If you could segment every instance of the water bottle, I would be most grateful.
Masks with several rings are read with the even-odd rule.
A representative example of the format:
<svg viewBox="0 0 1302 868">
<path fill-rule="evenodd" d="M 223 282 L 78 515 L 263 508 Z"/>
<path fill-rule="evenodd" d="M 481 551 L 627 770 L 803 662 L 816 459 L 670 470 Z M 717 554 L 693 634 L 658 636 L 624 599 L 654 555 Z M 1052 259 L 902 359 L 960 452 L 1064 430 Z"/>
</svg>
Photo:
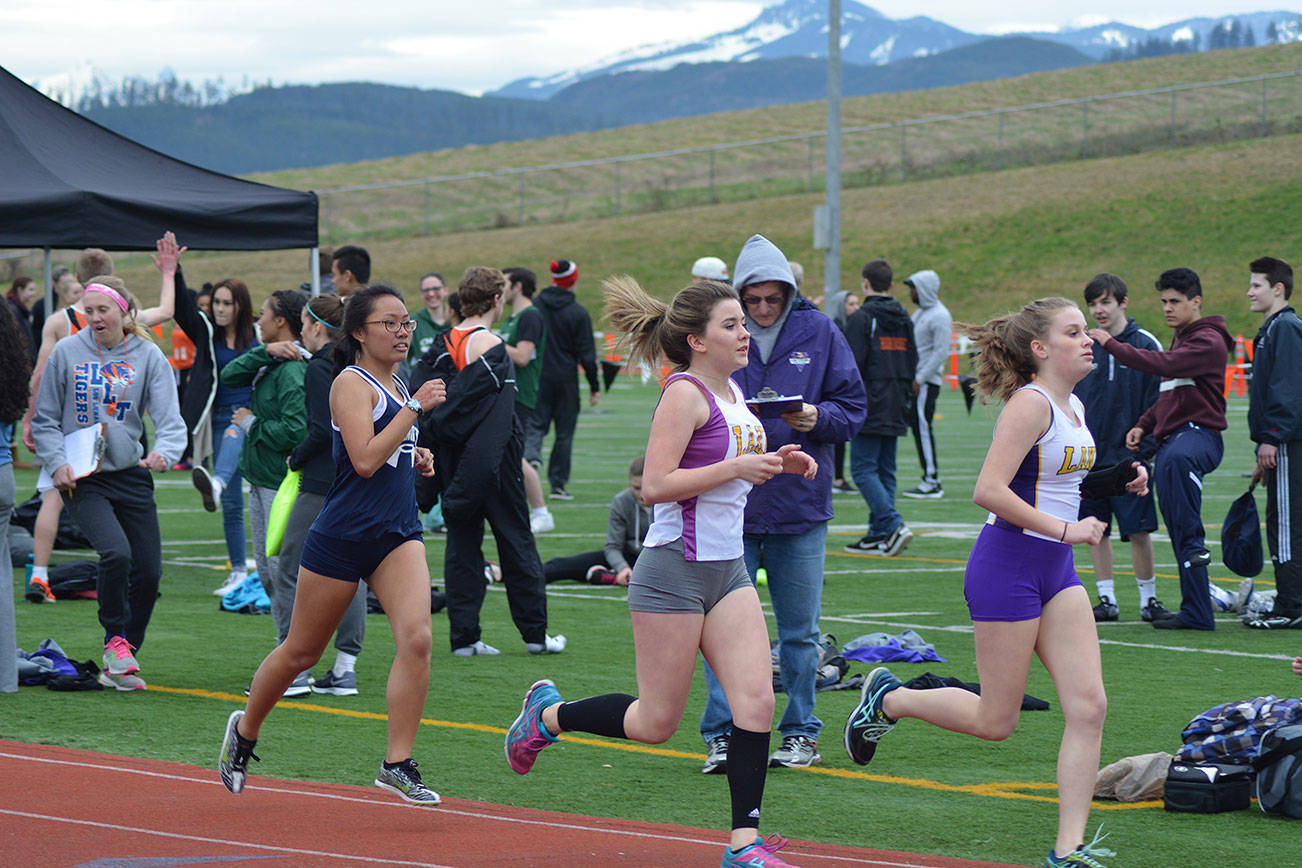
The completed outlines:
<svg viewBox="0 0 1302 868">
<path fill-rule="evenodd" d="M 34 568 L 34 554 L 29 554 L 26 559 L 24 570 L 25 570 L 25 585 L 30 585 L 33 576 Z"/>
</svg>

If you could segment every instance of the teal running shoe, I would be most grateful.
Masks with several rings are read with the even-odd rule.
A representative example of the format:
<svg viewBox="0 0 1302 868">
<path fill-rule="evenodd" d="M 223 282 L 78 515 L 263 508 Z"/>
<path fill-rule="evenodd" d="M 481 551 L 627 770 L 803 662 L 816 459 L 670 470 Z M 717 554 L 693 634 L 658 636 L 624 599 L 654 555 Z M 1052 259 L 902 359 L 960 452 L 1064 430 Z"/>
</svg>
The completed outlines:
<svg viewBox="0 0 1302 868">
<path fill-rule="evenodd" d="M 778 856 L 776 852 L 786 846 L 787 840 L 775 834 L 766 839 L 756 838 L 753 843 L 736 852 L 726 847 L 721 863 L 721 868 L 796 868 Z"/>
<path fill-rule="evenodd" d="M 527 774 L 531 769 L 539 752 L 549 745 L 558 741 L 557 737 L 548 732 L 541 720 L 541 712 L 547 707 L 563 700 L 550 679 L 542 679 L 531 685 L 523 700 L 521 713 L 512 724 L 507 733 L 504 748 L 506 757 L 512 770 L 521 775 Z"/>
<path fill-rule="evenodd" d="M 1100 858 L 1110 858 L 1116 856 L 1115 851 L 1100 846 L 1100 842 L 1109 836 L 1103 833 L 1101 824 L 1092 841 L 1088 844 L 1084 844 L 1062 857 L 1057 857 L 1051 849 L 1044 864 L 1046 868 L 1059 868 L 1059 866 L 1069 866 L 1069 868 L 1106 868 Z"/>
<path fill-rule="evenodd" d="M 892 730 L 896 722 L 888 717 L 883 710 L 883 699 L 886 693 L 901 686 L 900 680 L 884 667 L 878 667 L 871 671 L 861 690 L 861 701 L 852 712 L 846 723 L 844 731 L 844 743 L 849 756 L 856 764 L 865 765 L 869 763 L 881 738 Z"/>
</svg>

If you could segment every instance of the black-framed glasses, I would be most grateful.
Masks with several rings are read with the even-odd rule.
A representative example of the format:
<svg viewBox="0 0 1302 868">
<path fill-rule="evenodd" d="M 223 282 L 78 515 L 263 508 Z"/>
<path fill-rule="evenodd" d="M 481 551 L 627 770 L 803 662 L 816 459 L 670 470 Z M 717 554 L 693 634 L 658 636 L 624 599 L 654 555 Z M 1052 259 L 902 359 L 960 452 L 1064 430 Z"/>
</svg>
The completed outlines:
<svg viewBox="0 0 1302 868">
<path fill-rule="evenodd" d="M 396 334 L 402 331 L 413 332 L 416 326 L 416 322 L 410 318 L 402 321 L 388 320 L 383 320 L 367 321 L 367 324 L 382 324 L 389 333 Z"/>
</svg>

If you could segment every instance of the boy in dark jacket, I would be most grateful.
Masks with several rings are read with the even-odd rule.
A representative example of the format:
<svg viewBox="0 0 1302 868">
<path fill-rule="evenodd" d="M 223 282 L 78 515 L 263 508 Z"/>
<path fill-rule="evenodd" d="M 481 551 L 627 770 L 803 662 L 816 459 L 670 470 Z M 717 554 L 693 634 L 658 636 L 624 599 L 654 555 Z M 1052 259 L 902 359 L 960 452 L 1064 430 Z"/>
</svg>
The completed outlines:
<svg viewBox="0 0 1302 868">
<path fill-rule="evenodd" d="M 1302 550 L 1293 551 L 1291 541 L 1295 533 L 1302 534 L 1302 511 L 1292 511 L 1293 494 L 1302 494 L 1302 376 L 1302 322 L 1288 302 L 1294 280 L 1291 266 L 1271 256 L 1252 261 L 1248 294 L 1251 310 L 1262 314 L 1265 321 L 1253 341 L 1253 373 L 1248 416 L 1250 438 L 1257 444 L 1253 481 L 1265 480 L 1267 495 L 1266 525 L 1277 590 L 1272 611 L 1245 623 L 1248 627 L 1263 629 L 1302 629 Z"/>
<path fill-rule="evenodd" d="M 1196 273 L 1186 267 L 1165 270 L 1156 282 L 1166 320 L 1176 333 L 1169 351 L 1143 350 L 1117 340 L 1104 328 L 1089 331 L 1104 350 L 1128 367 L 1162 376 L 1158 399 L 1126 434 L 1126 447 L 1132 452 L 1139 452 L 1143 438 L 1151 433 L 1158 443 L 1153 477 L 1161 509 L 1179 566 L 1182 596 L 1180 613 L 1153 611 L 1151 624 L 1158 629 L 1215 629 L 1207 569 L 1210 562 L 1201 515 L 1202 478 L 1218 466 L 1224 453 L 1221 432 L 1226 428 L 1224 382 L 1227 357 L 1234 343 L 1221 316 L 1202 316 L 1202 286 Z"/>
<path fill-rule="evenodd" d="M 1141 497 L 1132 493 L 1106 498 L 1081 500 L 1079 517 L 1094 516 L 1107 525 L 1101 542 L 1089 547 L 1099 599 L 1093 610 L 1096 621 L 1118 621 L 1119 607 L 1113 579 L 1113 550 L 1109 536 L 1114 516 L 1121 541 L 1130 543 L 1132 561 L 1139 590 L 1140 618 L 1149 622 L 1158 609 L 1151 533 L 1157 529 L 1156 503 L 1151 492 Z M 1134 458 L 1126 446 L 1126 435 L 1143 413 L 1158 400 L 1160 376 L 1127 367 L 1101 348 L 1095 347 L 1092 371 L 1073 389 L 1084 405 L 1086 422 L 1096 443 L 1096 468 L 1109 467 Z M 1106 331 L 1116 340 L 1138 349 L 1161 352 L 1163 348 L 1159 340 L 1127 315 L 1128 289 L 1121 277 L 1102 272 L 1091 279 L 1084 289 L 1084 300 L 1099 329 Z M 1151 463 L 1157 444 L 1150 434 L 1142 439 L 1137 457 Z"/>
<path fill-rule="evenodd" d="M 862 269 L 864 300 L 862 306 L 847 318 L 846 335 L 867 394 L 870 413 L 851 443 L 851 472 L 870 512 L 866 536 L 845 547 L 846 551 L 895 556 L 907 546 L 913 535 L 895 508 L 897 439 L 909 429 L 910 402 L 914 394 L 918 354 L 911 318 L 901 304 L 889 294 L 893 285 L 893 271 L 887 260 L 879 259 L 868 262 Z"/>
</svg>

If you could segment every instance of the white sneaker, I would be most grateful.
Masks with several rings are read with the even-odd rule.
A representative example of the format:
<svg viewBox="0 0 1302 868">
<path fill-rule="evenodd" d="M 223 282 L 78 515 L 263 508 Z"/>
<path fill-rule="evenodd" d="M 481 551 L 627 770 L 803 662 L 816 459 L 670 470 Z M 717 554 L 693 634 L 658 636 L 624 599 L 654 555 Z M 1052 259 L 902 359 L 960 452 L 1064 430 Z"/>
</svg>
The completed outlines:
<svg viewBox="0 0 1302 868">
<path fill-rule="evenodd" d="M 209 512 L 216 512 L 224 489 L 223 481 L 211 475 L 202 465 L 196 465 L 192 470 L 192 482 L 201 495 L 205 510 Z"/>
<path fill-rule="evenodd" d="M 557 653 L 561 653 L 566 647 L 567 641 L 565 636 L 559 634 L 554 637 L 545 635 L 545 641 L 542 643 L 526 643 L 526 649 L 530 654 Z"/>
<path fill-rule="evenodd" d="M 487 655 L 500 655 L 500 650 L 488 645 L 481 640 L 476 642 L 471 645 L 453 649 L 452 653 L 456 656 L 463 657 L 482 656 Z"/>
<path fill-rule="evenodd" d="M 544 508 L 543 511 L 531 516 L 530 520 L 531 530 L 533 534 L 537 534 L 549 532 L 555 529 L 555 523 L 554 516 Z"/>
<path fill-rule="evenodd" d="M 1209 595 L 1214 609 L 1219 612 L 1228 612 L 1235 611 L 1236 599 L 1236 594 L 1229 591 L 1209 581 L 1208 585 L 1209 589 Z"/>
<path fill-rule="evenodd" d="M 240 585 L 247 579 L 248 575 L 247 571 L 232 570 L 226 582 L 212 592 L 214 596 L 222 597 Z"/>
</svg>

